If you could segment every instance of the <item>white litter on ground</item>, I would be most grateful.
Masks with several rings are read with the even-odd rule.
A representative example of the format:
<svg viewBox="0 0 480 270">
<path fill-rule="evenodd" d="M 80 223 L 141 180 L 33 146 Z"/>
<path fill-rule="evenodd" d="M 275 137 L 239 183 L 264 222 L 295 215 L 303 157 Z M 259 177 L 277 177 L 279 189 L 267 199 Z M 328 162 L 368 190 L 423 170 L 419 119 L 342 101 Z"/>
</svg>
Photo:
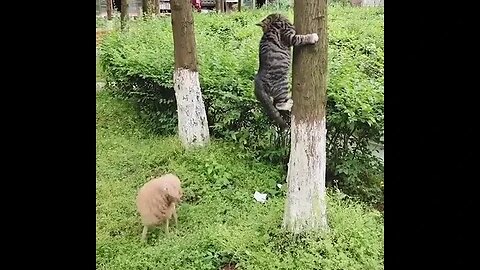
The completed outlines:
<svg viewBox="0 0 480 270">
<path fill-rule="evenodd" d="M 265 202 L 267 198 L 267 194 L 261 193 L 260 193 L 256 191 L 254 194 L 254 197 L 256 201 L 263 203 Z"/>
</svg>

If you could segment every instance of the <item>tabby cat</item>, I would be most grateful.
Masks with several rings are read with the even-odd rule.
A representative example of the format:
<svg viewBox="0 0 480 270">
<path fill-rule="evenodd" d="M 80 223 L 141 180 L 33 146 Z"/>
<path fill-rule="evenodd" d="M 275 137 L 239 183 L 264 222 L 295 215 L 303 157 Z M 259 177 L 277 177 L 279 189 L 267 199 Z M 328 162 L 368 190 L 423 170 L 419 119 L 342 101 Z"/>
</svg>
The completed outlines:
<svg viewBox="0 0 480 270">
<path fill-rule="evenodd" d="M 288 88 L 288 76 L 291 60 L 291 46 L 297 46 L 315 44 L 318 40 L 318 35 L 315 33 L 303 35 L 297 35 L 294 27 L 287 18 L 280 14 L 275 13 L 268 16 L 257 25 L 262 27 L 263 35 L 260 42 L 259 51 L 259 68 L 255 78 L 255 94 L 257 98 L 263 106 L 268 116 L 284 131 L 288 126 L 279 111 L 290 111 L 293 105 L 293 101 Z"/>
</svg>

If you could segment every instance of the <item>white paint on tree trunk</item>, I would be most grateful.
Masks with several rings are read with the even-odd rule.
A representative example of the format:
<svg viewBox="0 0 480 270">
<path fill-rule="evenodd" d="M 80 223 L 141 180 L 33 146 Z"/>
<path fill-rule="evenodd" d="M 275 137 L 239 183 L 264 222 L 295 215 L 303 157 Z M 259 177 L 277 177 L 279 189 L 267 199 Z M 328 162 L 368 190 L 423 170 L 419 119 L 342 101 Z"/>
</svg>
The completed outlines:
<svg viewBox="0 0 480 270">
<path fill-rule="evenodd" d="M 205 146 L 209 141 L 209 134 L 207 118 L 204 104 L 200 87 L 199 76 L 197 71 L 192 71 L 188 69 L 179 68 L 174 71 L 174 87 L 177 105 L 178 121 L 178 131 L 180 139 L 185 147 L 194 146 Z"/>
<path fill-rule="evenodd" d="M 312 230 L 317 230 L 328 229 L 326 213 L 325 181 L 326 159 L 326 122 L 325 118 L 313 121 L 296 121 L 295 116 L 292 114 L 291 139 L 291 149 L 287 179 L 287 183 L 288 189 L 284 215 L 283 226 L 289 231 L 296 233 Z"/>
</svg>

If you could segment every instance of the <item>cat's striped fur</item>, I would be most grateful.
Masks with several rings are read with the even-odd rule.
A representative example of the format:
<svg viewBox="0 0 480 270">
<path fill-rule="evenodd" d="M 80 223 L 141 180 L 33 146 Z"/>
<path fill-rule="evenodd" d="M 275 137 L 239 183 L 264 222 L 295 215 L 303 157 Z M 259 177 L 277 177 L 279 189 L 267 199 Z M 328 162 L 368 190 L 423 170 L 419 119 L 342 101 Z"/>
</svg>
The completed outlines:
<svg viewBox="0 0 480 270">
<path fill-rule="evenodd" d="M 318 35 L 315 33 L 303 35 L 297 35 L 294 27 L 287 18 L 280 14 L 275 13 L 268 16 L 257 25 L 262 27 L 263 35 L 260 42 L 259 51 L 259 68 L 255 78 L 255 94 L 257 98 L 261 103 L 266 111 L 267 115 L 283 130 L 289 128 L 286 122 L 282 117 L 279 111 L 290 111 L 293 105 L 293 101 L 291 98 L 291 94 L 288 88 L 288 77 L 291 60 L 291 47 L 304 45 L 315 44 L 318 40 Z"/>
</svg>

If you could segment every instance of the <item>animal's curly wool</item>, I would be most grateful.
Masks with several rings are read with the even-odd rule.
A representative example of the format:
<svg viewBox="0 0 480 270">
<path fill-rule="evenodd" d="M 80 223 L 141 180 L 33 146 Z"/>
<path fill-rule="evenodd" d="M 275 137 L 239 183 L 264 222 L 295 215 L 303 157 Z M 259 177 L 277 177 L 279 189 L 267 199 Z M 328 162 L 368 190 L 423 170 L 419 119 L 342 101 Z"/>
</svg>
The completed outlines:
<svg viewBox="0 0 480 270">
<path fill-rule="evenodd" d="M 158 178 L 154 178 L 143 185 L 139 191 L 136 200 L 137 209 L 141 217 L 141 221 L 144 226 L 142 235 L 142 239 L 145 240 L 149 228 L 157 226 L 163 223 L 165 224 L 165 233 L 168 234 L 168 227 L 169 221 L 173 216 L 176 225 L 177 223 L 176 206 L 180 201 L 183 194 L 179 178 L 172 174 L 167 174 Z"/>
</svg>

